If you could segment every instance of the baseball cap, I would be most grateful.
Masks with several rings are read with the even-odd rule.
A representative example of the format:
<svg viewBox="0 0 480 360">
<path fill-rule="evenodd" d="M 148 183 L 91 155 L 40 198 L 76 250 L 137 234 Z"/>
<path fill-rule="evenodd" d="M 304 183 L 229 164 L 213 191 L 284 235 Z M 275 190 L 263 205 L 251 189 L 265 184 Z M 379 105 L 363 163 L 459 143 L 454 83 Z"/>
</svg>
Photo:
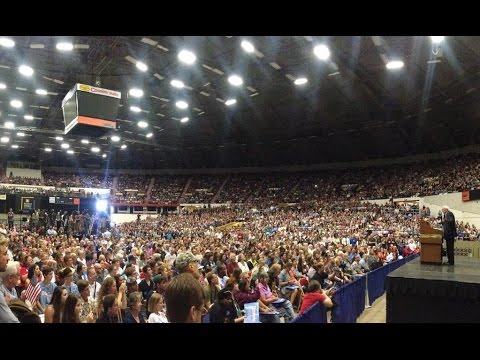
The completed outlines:
<svg viewBox="0 0 480 360">
<path fill-rule="evenodd" d="M 187 268 L 190 263 L 195 262 L 198 264 L 198 260 L 190 251 L 186 251 L 178 254 L 175 263 L 175 267 L 176 267 L 178 271 L 182 272 Z M 198 269 L 202 269 L 203 267 L 204 266 L 198 265 Z"/>
<path fill-rule="evenodd" d="M 156 284 L 163 283 L 161 282 L 166 282 L 167 280 L 162 274 L 158 274 L 152 278 L 152 281 Z"/>
<path fill-rule="evenodd" d="M 132 276 L 131 276 L 127 278 L 126 281 L 127 284 L 132 284 L 137 282 L 137 281 L 136 277 Z"/>
<path fill-rule="evenodd" d="M 217 296 L 218 301 L 219 300 L 230 299 L 232 298 L 232 294 L 231 291 L 230 291 L 225 288 L 224 288 L 220 290 Z"/>
</svg>

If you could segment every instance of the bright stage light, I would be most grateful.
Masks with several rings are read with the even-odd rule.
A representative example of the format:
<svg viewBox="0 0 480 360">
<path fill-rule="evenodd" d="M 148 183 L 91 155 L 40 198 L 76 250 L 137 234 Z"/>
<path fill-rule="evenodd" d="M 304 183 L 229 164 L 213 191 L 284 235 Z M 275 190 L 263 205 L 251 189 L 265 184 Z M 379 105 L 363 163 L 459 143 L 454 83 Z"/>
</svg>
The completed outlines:
<svg viewBox="0 0 480 360">
<path fill-rule="evenodd" d="M 96 203 L 96 210 L 99 212 L 106 212 L 108 205 L 108 201 L 106 200 L 97 200 Z"/>
</svg>

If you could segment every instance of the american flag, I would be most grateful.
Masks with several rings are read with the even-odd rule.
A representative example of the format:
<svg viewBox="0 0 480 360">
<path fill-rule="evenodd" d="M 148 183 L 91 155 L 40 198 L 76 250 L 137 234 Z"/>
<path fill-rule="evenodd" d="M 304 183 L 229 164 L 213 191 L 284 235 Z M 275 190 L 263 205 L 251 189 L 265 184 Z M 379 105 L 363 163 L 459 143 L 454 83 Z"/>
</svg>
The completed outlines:
<svg viewBox="0 0 480 360">
<path fill-rule="evenodd" d="M 40 284 L 38 283 L 34 286 L 30 283 L 27 288 L 25 295 L 26 296 L 26 300 L 30 301 L 30 303 L 34 306 L 41 292 Z"/>
</svg>

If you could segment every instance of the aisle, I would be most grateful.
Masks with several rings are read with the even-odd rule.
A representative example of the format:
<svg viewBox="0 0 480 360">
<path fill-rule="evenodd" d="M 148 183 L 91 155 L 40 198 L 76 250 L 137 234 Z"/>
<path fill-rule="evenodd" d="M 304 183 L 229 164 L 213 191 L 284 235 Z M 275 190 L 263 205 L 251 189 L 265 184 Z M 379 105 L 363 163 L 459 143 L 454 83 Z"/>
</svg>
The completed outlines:
<svg viewBox="0 0 480 360">
<path fill-rule="evenodd" d="M 386 323 L 386 293 L 385 293 L 375 301 L 371 308 L 364 309 L 364 311 L 357 320 L 357 323 Z"/>
</svg>

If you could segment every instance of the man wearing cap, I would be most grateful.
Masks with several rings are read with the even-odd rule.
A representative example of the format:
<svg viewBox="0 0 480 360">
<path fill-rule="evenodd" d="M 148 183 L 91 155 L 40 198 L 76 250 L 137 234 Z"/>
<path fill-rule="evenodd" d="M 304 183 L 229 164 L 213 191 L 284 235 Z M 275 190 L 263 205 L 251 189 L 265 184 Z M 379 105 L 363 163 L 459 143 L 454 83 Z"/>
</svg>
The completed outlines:
<svg viewBox="0 0 480 360">
<path fill-rule="evenodd" d="M 245 316 L 240 316 L 234 304 L 234 299 L 232 293 L 225 288 L 220 290 L 217 297 L 217 301 L 212 305 L 209 311 L 211 323 L 239 323 L 244 321 Z"/>
<path fill-rule="evenodd" d="M 127 298 L 130 294 L 131 293 L 139 291 L 138 284 L 136 277 L 132 276 L 129 276 L 126 280 L 126 285 L 127 289 L 126 292 Z"/>
<path fill-rule="evenodd" d="M 199 270 L 204 267 L 199 265 L 198 259 L 189 251 L 179 253 L 176 259 L 175 264 L 176 269 L 181 273 L 189 273 L 193 275 L 196 279 L 200 279 L 200 274 Z"/>
</svg>

